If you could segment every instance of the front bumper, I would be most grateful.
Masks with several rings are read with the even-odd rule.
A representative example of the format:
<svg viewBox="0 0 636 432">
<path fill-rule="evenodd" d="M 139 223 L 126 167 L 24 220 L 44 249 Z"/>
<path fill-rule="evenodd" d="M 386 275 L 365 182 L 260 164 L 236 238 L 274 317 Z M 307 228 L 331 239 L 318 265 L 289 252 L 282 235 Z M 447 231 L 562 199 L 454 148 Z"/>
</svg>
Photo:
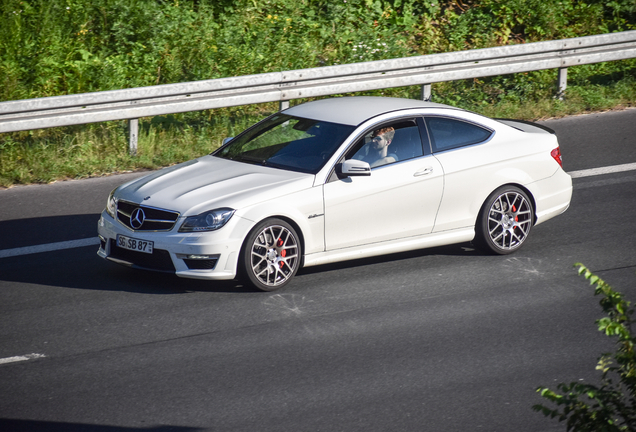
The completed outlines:
<svg viewBox="0 0 636 432">
<path fill-rule="evenodd" d="M 237 266 L 243 240 L 254 224 L 250 221 L 234 215 L 223 228 L 215 231 L 196 233 L 181 233 L 177 231 L 183 220 L 178 220 L 173 229 L 165 232 L 141 231 L 132 231 L 114 219 L 104 210 L 98 222 L 98 232 L 100 239 L 99 257 L 134 268 L 172 273 L 180 277 L 197 279 L 218 280 L 234 279 L 237 274 Z M 154 245 L 152 254 L 128 250 L 117 246 L 116 241 L 118 234 L 139 240 L 152 241 Z"/>
</svg>

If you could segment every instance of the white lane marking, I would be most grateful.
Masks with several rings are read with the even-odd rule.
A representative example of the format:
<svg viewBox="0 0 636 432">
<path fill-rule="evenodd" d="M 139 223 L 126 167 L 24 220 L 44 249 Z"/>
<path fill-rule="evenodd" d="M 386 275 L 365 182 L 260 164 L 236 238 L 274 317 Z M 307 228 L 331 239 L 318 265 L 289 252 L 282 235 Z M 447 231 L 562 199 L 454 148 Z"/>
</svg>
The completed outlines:
<svg viewBox="0 0 636 432">
<path fill-rule="evenodd" d="M 605 174 L 617 173 L 620 172 L 636 170 L 636 163 L 629 163 L 631 164 L 626 164 L 610 166 L 606 167 L 589 169 L 569 172 L 568 174 L 573 178 L 577 178 L 593 176 Z"/>
<path fill-rule="evenodd" d="M 21 356 L 17 356 L 5 358 L 0 359 L 0 364 L 12 363 L 17 362 L 24 361 L 41 358 L 45 357 L 47 357 L 43 354 L 31 353 L 33 354 L 29 354 Z"/>
<path fill-rule="evenodd" d="M 11 249 L 0 250 L 0 258 L 4 258 L 16 256 L 32 254 L 67 249 L 96 245 L 99 244 L 99 237 L 93 237 L 77 240 L 66 241 L 41 245 L 30 246 Z"/>
<path fill-rule="evenodd" d="M 84 239 L 76 240 L 33 246 L 10 249 L 0 250 L 0 258 L 32 254 L 88 246 L 99 244 L 99 239 L 96 237 Z M 636 163 L 625 164 L 605 167 L 567 172 L 573 178 L 579 178 L 628 171 L 636 170 Z"/>
</svg>

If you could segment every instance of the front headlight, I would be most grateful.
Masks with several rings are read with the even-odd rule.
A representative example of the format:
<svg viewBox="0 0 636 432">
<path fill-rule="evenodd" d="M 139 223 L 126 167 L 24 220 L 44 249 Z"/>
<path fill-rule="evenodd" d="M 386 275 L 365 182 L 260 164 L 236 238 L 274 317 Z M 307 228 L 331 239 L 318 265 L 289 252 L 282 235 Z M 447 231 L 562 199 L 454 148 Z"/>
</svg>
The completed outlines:
<svg viewBox="0 0 636 432">
<path fill-rule="evenodd" d="M 201 215 L 187 217 L 185 221 L 179 229 L 179 232 L 197 232 L 210 231 L 219 229 L 227 223 L 236 210 L 229 208 L 220 208 L 200 214 Z"/>
<path fill-rule="evenodd" d="M 116 219 L 115 215 L 117 210 L 117 201 L 114 197 L 114 196 L 116 189 L 114 189 L 110 194 L 107 201 L 106 208 L 107 213 L 112 217 Z"/>
</svg>

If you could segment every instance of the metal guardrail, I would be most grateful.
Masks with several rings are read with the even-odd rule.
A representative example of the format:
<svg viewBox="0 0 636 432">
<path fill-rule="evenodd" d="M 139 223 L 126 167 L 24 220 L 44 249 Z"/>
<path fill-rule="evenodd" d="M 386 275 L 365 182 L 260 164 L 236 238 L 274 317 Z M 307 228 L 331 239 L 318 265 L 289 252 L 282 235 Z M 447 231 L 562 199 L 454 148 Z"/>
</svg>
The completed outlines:
<svg viewBox="0 0 636 432">
<path fill-rule="evenodd" d="M 276 101 L 285 102 L 293 99 L 412 85 L 428 85 L 439 82 L 557 68 L 561 71 L 559 88 L 565 90 L 567 67 L 636 57 L 636 30 L 593 36 L 412 57 L 262 74 L 92 93 L 0 102 L 0 133 L 143 117 Z M 430 85 L 426 91 L 430 96 Z"/>
</svg>

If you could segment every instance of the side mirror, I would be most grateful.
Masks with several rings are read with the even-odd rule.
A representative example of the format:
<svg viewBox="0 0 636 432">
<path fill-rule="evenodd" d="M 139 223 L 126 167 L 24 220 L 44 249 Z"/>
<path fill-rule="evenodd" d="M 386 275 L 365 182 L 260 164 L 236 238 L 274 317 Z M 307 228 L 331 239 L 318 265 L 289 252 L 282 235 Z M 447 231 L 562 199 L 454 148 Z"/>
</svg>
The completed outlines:
<svg viewBox="0 0 636 432">
<path fill-rule="evenodd" d="M 341 172 L 342 176 L 370 176 L 371 172 L 370 165 L 366 162 L 360 160 L 354 159 L 350 159 L 344 161 L 341 165 Z"/>
</svg>

